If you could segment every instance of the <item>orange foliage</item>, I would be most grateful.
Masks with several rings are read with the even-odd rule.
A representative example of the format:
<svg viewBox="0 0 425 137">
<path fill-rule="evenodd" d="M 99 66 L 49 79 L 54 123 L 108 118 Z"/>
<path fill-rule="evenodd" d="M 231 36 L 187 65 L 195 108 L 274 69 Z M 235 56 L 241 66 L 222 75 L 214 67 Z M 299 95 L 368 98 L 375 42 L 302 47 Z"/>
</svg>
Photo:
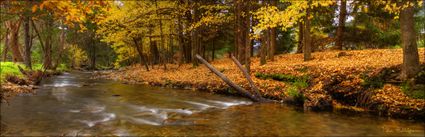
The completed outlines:
<svg viewBox="0 0 425 137">
<path fill-rule="evenodd" d="M 263 96 L 276 99 L 283 99 L 289 96 L 286 91 L 287 83 L 267 79 L 267 80 L 257 78 L 253 75 L 257 73 L 270 74 L 284 74 L 297 76 L 310 75 L 310 87 L 302 91 L 308 100 L 314 102 L 321 98 L 327 100 L 331 99 L 331 93 L 341 94 L 347 97 L 356 96 L 358 91 L 372 92 L 372 98 L 368 100 L 383 105 L 392 112 L 396 112 L 401 106 L 408 106 L 411 110 L 425 107 L 425 100 L 413 99 L 408 97 L 401 91 L 399 87 L 387 84 L 381 89 L 377 89 L 373 92 L 362 87 L 363 80 L 362 75 L 366 74 L 370 76 L 376 75 L 384 69 L 402 64 L 402 49 L 381 49 L 377 50 L 366 50 L 344 51 L 345 53 L 338 51 L 333 51 L 313 53 L 314 59 L 304 63 L 302 54 L 292 54 L 276 56 L 276 61 L 267 63 L 266 65 L 259 66 L 259 58 L 252 58 L 251 74 L 255 83 L 260 89 Z M 165 71 L 158 66 L 149 72 L 139 65 L 128 67 L 121 71 L 111 73 L 107 77 L 131 83 L 140 83 L 154 85 L 166 86 L 213 91 L 224 91 L 228 86 L 203 65 L 194 68 L 191 64 L 186 64 L 179 67 L 177 65 L 169 64 L 170 69 Z M 248 83 L 240 72 L 230 59 L 226 58 L 211 62 L 215 67 L 236 83 L 248 89 L 249 87 Z M 340 80 L 334 87 L 329 87 L 329 81 L 333 79 Z M 424 62 L 424 49 L 419 49 L 421 62 Z M 342 105 L 353 105 L 346 103 L 342 100 Z"/>
</svg>

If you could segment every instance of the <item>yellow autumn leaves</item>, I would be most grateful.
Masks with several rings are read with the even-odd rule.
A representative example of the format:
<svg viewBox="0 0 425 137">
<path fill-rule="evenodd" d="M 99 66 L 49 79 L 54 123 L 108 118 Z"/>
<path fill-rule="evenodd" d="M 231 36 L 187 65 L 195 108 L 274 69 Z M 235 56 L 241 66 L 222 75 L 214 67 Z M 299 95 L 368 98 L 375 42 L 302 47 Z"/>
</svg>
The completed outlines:
<svg viewBox="0 0 425 137">
<path fill-rule="evenodd" d="M 46 0 L 38 3 L 32 3 L 34 4 L 31 9 L 33 13 L 35 13 L 39 11 L 46 11 L 49 13 L 47 14 L 52 14 L 55 19 L 60 20 L 66 25 L 69 27 L 74 27 L 74 23 L 77 23 L 80 28 L 80 29 L 84 30 L 87 28 L 82 24 L 87 21 L 89 17 L 97 11 L 99 12 L 108 10 L 108 4 L 111 2 L 105 1 L 84 1 L 80 0 L 74 1 L 69 0 L 57 1 L 52 1 Z M 45 14 L 40 14 L 41 17 Z"/>
<path fill-rule="evenodd" d="M 326 7 L 331 6 L 335 4 L 335 1 L 327 0 L 313 0 L 309 5 L 308 1 L 302 1 L 284 0 L 284 2 L 288 2 L 290 4 L 286 9 L 281 11 L 277 7 L 273 6 L 266 6 L 261 8 L 255 12 L 253 14 L 255 19 L 259 20 L 259 23 L 255 26 L 253 27 L 254 31 L 254 35 L 255 34 L 259 35 L 261 31 L 271 28 L 278 27 L 284 31 L 297 23 L 306 15 L 305 12 L 306 9 L 309 8 L 311 9 L 319 7 Z"/>
</svg>

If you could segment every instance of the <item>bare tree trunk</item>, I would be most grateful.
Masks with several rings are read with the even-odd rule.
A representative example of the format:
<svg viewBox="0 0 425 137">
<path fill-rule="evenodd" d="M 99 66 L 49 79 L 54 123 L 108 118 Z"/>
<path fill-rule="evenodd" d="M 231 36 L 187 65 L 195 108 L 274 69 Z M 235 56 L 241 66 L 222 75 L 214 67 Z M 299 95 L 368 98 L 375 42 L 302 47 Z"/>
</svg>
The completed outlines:
<svg viewBox="0 0 425 137">
<path fill-rule="evenodd" d="M 3 52 L 2 54 L 2 58 L 4 62 L 7 60 L 7 55 L 9 48 L 9 37 L 8 37 L 10 32 L 8 27 L 7 29 L 6 27 L 6 32 L 4 38 L 5 36 L 4 40 L 5 39 Z"/>
<path fill-rule="evenodd" d="M 162 17 L 159 15 L 158 10 L 154 11 L 157 13 L 155 14 L 161 18 L 159 18 L 160 32 L 160 37 L 161 43 L 160 47 L 164 47 L 162 48 L 165 49 L 165 43 L 163 33 Z M 160 59 L 163 64 L 164 68 L 165 71 L 167 68 L 166 64 L 166 62 L 167 64 L 166 59 L 164 54 L 162 57 L 160 53 Z M 155 0 L 155 7 L 158 8 L 158 4 L 157 0 Z"/>
<path fill-rule="evenodd" d="M 245 46 L 244 52 L 245 54 L 245 60 L 246 74 L 247 72 L 249 76 L 250 71 L 250 67 L 251 63 L 250 59 L 251 55 L 251 47 L 252 47 L 250 38 L 249 37 L 250 30 L 251 26 L 251 14 L 250 14 L 247 12 L 247 18 L 246 16 L 244 22 L 245 30 L 244 28 Z M 251 1 L 247 1 L 246 9 L 245 11 L 250 11 L 251 9 Z"/>
<path fill-rule="evenodd" d="M 260 49 L 260 65 L 262 65 L 266 64 L 266 60 L 268 45 L 268 34 L 269 34 L 267 30 L 264 33 L 263 31 L 262 39 L 262 43 Z"/>
<path fill-rule="evenodd" d="M 53 21 L 54 20 L 50 19 L 45 23 L 45 29 L 48 33 L 46 34 L 46 38 L 44 48 L 43 54 L 44 53 L 43 63 L 43 67 L 47 70 L 52 68 L 52 34 L 53 36 L 52 31 L 53 25 Z"/>
<path fill-rule="evenodd" d="M 192 46 L 193 36 L 193 32 L 189 33 L 186 33 L 185 44 L 184 48 L 185 54 L 185 62 L 188 63 L 194 62 L 193 58 L 195 57 L 193 56 L 192 55 Z M 192 14 L 190 10 L 187 10 L 185 13 L 185 14 L 187 21 L 186 21 L 184 26 L 190 26 L 190 24 L 194 22 L 193 19 Z M 185 4 L 189 4 L 188 0 L 186 0 L 185 3 Z"/>
<path fill-rule="evenodd" d="M 234 25 L 233 23 L 234 27 L 233 29 L 234 33 L 234 51 L 233 55 L 237 57 L 238 59 L 239 57 L 239 53 L 238 55 L 239 49 L 239 34 L 240 36 L 239 31 L 240 31 L 239 28 L 240 13 L 240 2 L 241 4 L 240 0 L 234 0 L 233 3 L 234 1 L 233 7 L 234 5 Z M 228 56 L 231 57 L 231 55 Z"/>
<path fill-rule="evenodd" d="M 342 44 L 343 38 L 344 29 L 345 25 L 346 16 L 347 12 L 346 5 L 347 4 L 346 0 L 340 0 L 341 3 L 340 4 L 338 27 L 336 33 L 335 49 L 340 50 L 342 50 L 343 46 Z"/>
<path fill-rule="evenodd" d="M 192 41 L 191 39 L 192 45 L 191 43 L 192 47 L 192 52 L 191 50 L 192 56 L 195 56 L 197 54 L 198 50 L 198 48 L 199 48 L 197 44 L 198 42 L 197 43 L 198 39 L 198 35 L 197 37 L 198 33 L 198 31 L 197 29 L 193 30 L 192 35 Z M 198 66 L 198 62 L 194 57 L 192 60 L 193 66 Z"/>
<path fill-rule="evenodd" d="M 234 8 L 235 12 L 235 23 L 234 27 L 235 39 L 235 55 L 239 61 L 243 64 L 245 64 L 245 52 L 246 40 L 247 40 L 245 35 L 247 27 L 245 23 L 245 19 L 249 17 L 243 17 L 242 14 L 248 15 L 250 13 L 246 12 L 245 12 L 247 7 L 247 3 L 249 3 L 249 1 L 239 0 L 235 0 Z"/>
<path fill-rule="evenodd" d="M 200 60 L 202 63 L 206 65 L 208 69 L 209 69 L 225 82 L 227 84 L 234 89 L 240 94 L 250 99 L 255 102 L 266 101 L 261 97 L 259 97 L 252 94 L 247 91 L 241 87 L 234 83 L 222 73 L 216 69 L 199 55 L 196 55 L 196 58 Z"/>
<path fill-rule="evenodd" d="M 21 21 L 22 20 L 19 20 L 15 22 L 7 21 L 6 24 L 7 26 L 10 30 L 10 32 L 8 36 L 9 41 L 9 44 L 8 44 L 12 52 L 13 63 L 14 62 L 23 62 L 23 58 L 20 50 L 19 37 L 19 32 Z"/>
<path fill-rule="evenodd" d="M 305 23 L 304 34 L 305 35 L 304 38 L 303 52 L 304 54 L 304 61 L 312 60 L 310 59 L 312 58 L 311 55 L 312 45 L 311 41 L 310 30 L 310 19 L 309 21 L 308 16 L 310 16 L 310 8 L 307 8 L 306 10 L 306 14 L 304 18 Z M 309 1 L 309 6 L 311 3 L 311 1 Z"/>
<path fill-rule="evenodd" d="M 252 89 L 255 96 L 260 97 L 261 97 L 261 95 L 258 88 L 254 83 L 250 75 L 248 70 L 244 68 L 243 69 L 242 63 L 241 65 L 233 55 L 232 58 L 233 61 L 238 67 L 242 72 L 248 81 Z"/>
<path fill-rule="evenodd" d="M 268 54 L 269 53 L 268 59 L 272 61 L 274 61 L 274 57 L 276 50 L 276 42 L 277 44 L 276 38 L 277 36 L 276 27 L 274 28 L 270 28 L 269 33 L 270 33 L 269 37 L 270 43 L 269 50 Z M 277 6 L 277 0 L 269 0 L 271 1 L 271 5 L 273 6 Z"/>
<path fill-rule="evenodd" d="M 276 28 L 271 28 L 270 30 L 269 41 L 270 39 L 269 54 L 268 59 L 271 59 L 269 60 L 274 61 L 274 57 L 276 48 L 276 42 L 277 44 L 276 37 L 277 36 L 276 33 L 277 33 Z"/>
<path fill-rule="evenodd" d="M 301 53 L 303 52 L 303 48 L 304 34 L 303 36 L 304 32 L 304 24 L 301 22 L 299 22 L 299 31 L 298 40 L 297 53 Z"/>
<path fill-rule="evenodd" d="M 213 39 L 212 44 L 212 56 L 211 57 L 212 61 L 214 61 L 215 55 L 215 39 Z"/>
<path fill-rule="evenodd" d="M 55 69 L 59 66 L 61 58 L 62 58 L 63 51 L 64 51 L 66 47 L 65 46 L 66 41 L 65 40 L 65 32 L 64 28 L 62 28 L 60 36 L 59 52 L 58 50 L 57 54 L 58 52 L 58 57 L 57 57 L 55 62 L 52 68 L 53 70 L 57 70 Z"/>
<path fill-rule="evenodd" d="M 185 59 L 185 54 L 184 41 L 183 34 L 184 36 L 183 31 L 183 26 L 181 22 L 181 17 L 179 14 L 178 21 L 178 32 L 179 38 L 178 36 L 179 40 L 179 50 L 180 58 L 178 59 L 179 65 L 179 66 L 183 64 Z"/>
<path fill-rule="evenodd" d="M 192 31 L 191 43 L 192 47 L 191 56 L 193 57 L 198 54 L 199 54 L 200 49 L 198 48 L 200 48 L 199 43 L 200 45 L 199 39 L 200 41 L 199 34 L 199 29 L 201 28 L 197 28 L 193 30 Z M 195 8 L 194 12 L 193 13 L 193 21 L 195 22 L 199 20 L 199 13 L 198 9 Z M 193 67 L 194 66 L 198 66 L 199 64 L 198 60 L 196 58 L 192 58 Z"/>
<path fill-rule="evenodd" d="M 141 62 L 143 62 L 143 64 L 145 67 L 148 72 L 149 70 L 149 69 L 146 59 L 144 58 L 143 51 L 143 47 L 141 48 L 138 43 L 137 39 L 133 38 L 133 43 L 134 41 L 135 46 L 140 58 Z M 142 42 L 143 44 L 143 41 Z"/>
<path fill-rule="evenodd" d="M 400 11 L 400 20 L 401 34 L 403 50 L 403 64 L 401 77 L 403 80 L 407 80 L 414 77 L 420 71 L 419 58 L 418 49 L 416 41 L 416 35 L 414 27 L 414 7 L 410 6 Z"/>
<path fill-rule="evenodd" d="M 30 18 L 28 15 L 26 18 L 25 16 L 24 23 L 24 35 L 25 39 L 24 54 L 24 64 L 25 64 L 27 68 L 32 69 L 31 60 L 31 50 L 32 44 L 30 30 Z"/>
</svg>

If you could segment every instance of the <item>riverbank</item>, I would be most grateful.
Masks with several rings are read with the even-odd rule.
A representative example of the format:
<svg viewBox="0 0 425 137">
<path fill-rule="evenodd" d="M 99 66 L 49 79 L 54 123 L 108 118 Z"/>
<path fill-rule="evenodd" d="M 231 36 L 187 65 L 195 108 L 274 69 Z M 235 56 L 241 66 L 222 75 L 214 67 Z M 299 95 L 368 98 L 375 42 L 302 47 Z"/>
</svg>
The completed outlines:
<svg viewBox="0 0 425 137">
<path fill-rule="evenodd" d="M 423 97 L 424 74 L 419 75 L 416 81 L 417 85 L 409 86 L 400 81 L 398 77 L 402 60 L 402 53 L 401 49 L 382 49 L 378 50 L 334 51 L 313 53 L 314 59 L 304 63 L 302 54 L 296 54 L 280 55 L 276 57 L 276 61 L 268 63 L 260 67 L 258 58 L 252 58 L 251 74 L 255 83 L 260 89 L 261 94 L 265 97 L 270 99 L 282 101 L 300 106 L 306 110 L 338 110 L 363 113 L 372 113 L 378 115 L 403 118 L 424 120 L 425 114 L 425 101 Z M 144 84 L 149 85 L 184 89 L 199 90 L 218 93 L 233 94 L 235 93 L 223 82 L 203 65 L 194 68 L 191 64 L 178 65 L 168 64 L 168 70 L 164 71 L 161 66 L 156 66 L 153 70 L 147 71 L 141 66 L 136 65 L 107 73 L 101 73 L 102 77 L 122 81 L 129 84 Z M 211 62 L 215 67 L 236 83 L 249 90 L 248 83 L 240 72 L 230 59 L 225 58 Z M 424 49 L 420 48 L 420 58 L 423 65 L 424 62 Z"/>
<path fill-rule="evenodd" d="M 37 86 L 42 79 L 43 78 L 55 75 L 60 75 L 61 73 L 70 70 L 66 66 L 62 64 L 58 66 L 58 67 L 55 71 L 49 70 L 44 71 L 41 64 L 34 64 L 32 70 L 25 68 L 23 64 L 19 63 L 7 62 L 0 62 L 0 94 L 1 102 L 6 102 L 10 99 L 19 94 L 26 93 L 34 93 L 33 90 L 37 88 Z M 20 66 L 22 70 L 20 70 L 18 66 Z"/>
</svg>

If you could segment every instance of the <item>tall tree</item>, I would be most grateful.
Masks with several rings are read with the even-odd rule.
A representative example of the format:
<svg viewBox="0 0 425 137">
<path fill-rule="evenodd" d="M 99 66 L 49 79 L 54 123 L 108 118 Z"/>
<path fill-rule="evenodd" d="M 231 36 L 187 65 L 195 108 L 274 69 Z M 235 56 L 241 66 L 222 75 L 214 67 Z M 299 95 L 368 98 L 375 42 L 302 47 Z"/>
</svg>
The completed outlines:
<svg viewBox="0 0 425 137">
<path fill-rule="evenodd" d="M 407 6 L 407 8 L 402 9 L 400 12 L 400 20 L 401 34 L 403 50 L 403 61 L 402 74 L 402 78 L 406 80 L 414 77 L 420 70 L 418 49 L 416 41 L 416 32 L 414 28 L 414 7 L 412 6 Z"/>
<path fill-rule="evenodd" d="M 20 18 L 19 20 L 13 21 L 6 21 L 6 27 L 8 27 L 10 31 L 7 37 L 9 44 L 7 44 L 11 50 L 12 52 L 12 58 L 13 62 L 22 62 L 23 60 L 23 59 L 20 48 L 19 39 L 19 32 L 22 20 Z"/>
<path fill-rule="evenodd" d="M 268 56 L 268 59 L 271 59 L 269 60 L 274 61 L 274 57 L 276 49 L 277 37 L 277 31 L 276 27 L 272 27 L 274 28 L 268 28 L 270 29 L 269 31 L 270 35 L 269 33 L 269 38 L 270 44 L 268 54 L 269 52 Z M 277 4 L 277 0 L 270 0 L 271 2 L 271 6 L 275 6 L 276 8 Z"/>
<path fill-rule="evenodd" d="M 347 10 L 346 8 L 347 2 L 346 0 L 340 0 L 339 14 L 338 21 L 338 26 L 336 32 L 336 38 L 335 45 L 335 49 L 342 50 L 343 46 L 343 36 L 346 18 Z"/>
<path fill-rule="evenodd" d="M 28 9 L 31 9 L 32 3 L 32 1 L 27 1 L 26 4 L 27 9 L 24 16 L 24 40 L 25 38 L 24 47 L 24 64 L 25 64 L 27 68 L 32 69 L 31 59 L 31 55 L 32 39 L 30 31 L 30 27 L 31 17 L 32 12 Z"/>
<path fill-rule="evenodd" d="M 311 26 L 309 17 L 310 15 L 310 8 L 307 8 L 306 11 L 306 15 L 304 17 L 304 42 L 303 46 L 304 60 L 305 61 L 311 60 L 312 44 L 310 32 L 311 31 L 310 28 Z M 311 1 L 309 0 L 308 4 L 309 6 L 311 5 Z"/>
<path fill-rule="evenodd" d="M 299 27 L 298 32 L 298 40 L 297 53 L 302 53 L 303 48 L 304 34 L 303 36 L 304 30 L 304 26 L 303 22 L 299 22 L 298 25 L 298 29 Z"/>
<path fill-rule="evenodd" d="M 327 7 L 333 5 L 334 5 L 334 1 L 310 0 L 306 1 L 286 0 L 280 0 L 289 4 L 284 10 L 280 10 L 275 6 L 266 6 L 261 8 L 254 13 L 255 19 L 259 20 L 259 23 L 253 27 L 254 32 L 261 32 L 269 28 L 280 27 L 284 32 L 289 28 L 293 27 L 297 23 L 295 22 L 303 21 L 303 36 L 302 38 L 304 43 L 302 44 L 304 55 L 304 60 L 306 61 L 311 59 L 311 51 L 312 53 L 310 30 L 310 20 L 311 10 L 315 8 L 323 7 Z M 261 33 L 254 33 L 258 35 Z"/>
<path fill-rule="evenodd" d="M 28 16 L 24 18 L 24 36 L 25 40 L 24 49 L 24 64 L 30 69 L 32 69 L 31 60 L 31 50 L 32 44 L 30 30 L 30 16 Z"/>
</svg>

